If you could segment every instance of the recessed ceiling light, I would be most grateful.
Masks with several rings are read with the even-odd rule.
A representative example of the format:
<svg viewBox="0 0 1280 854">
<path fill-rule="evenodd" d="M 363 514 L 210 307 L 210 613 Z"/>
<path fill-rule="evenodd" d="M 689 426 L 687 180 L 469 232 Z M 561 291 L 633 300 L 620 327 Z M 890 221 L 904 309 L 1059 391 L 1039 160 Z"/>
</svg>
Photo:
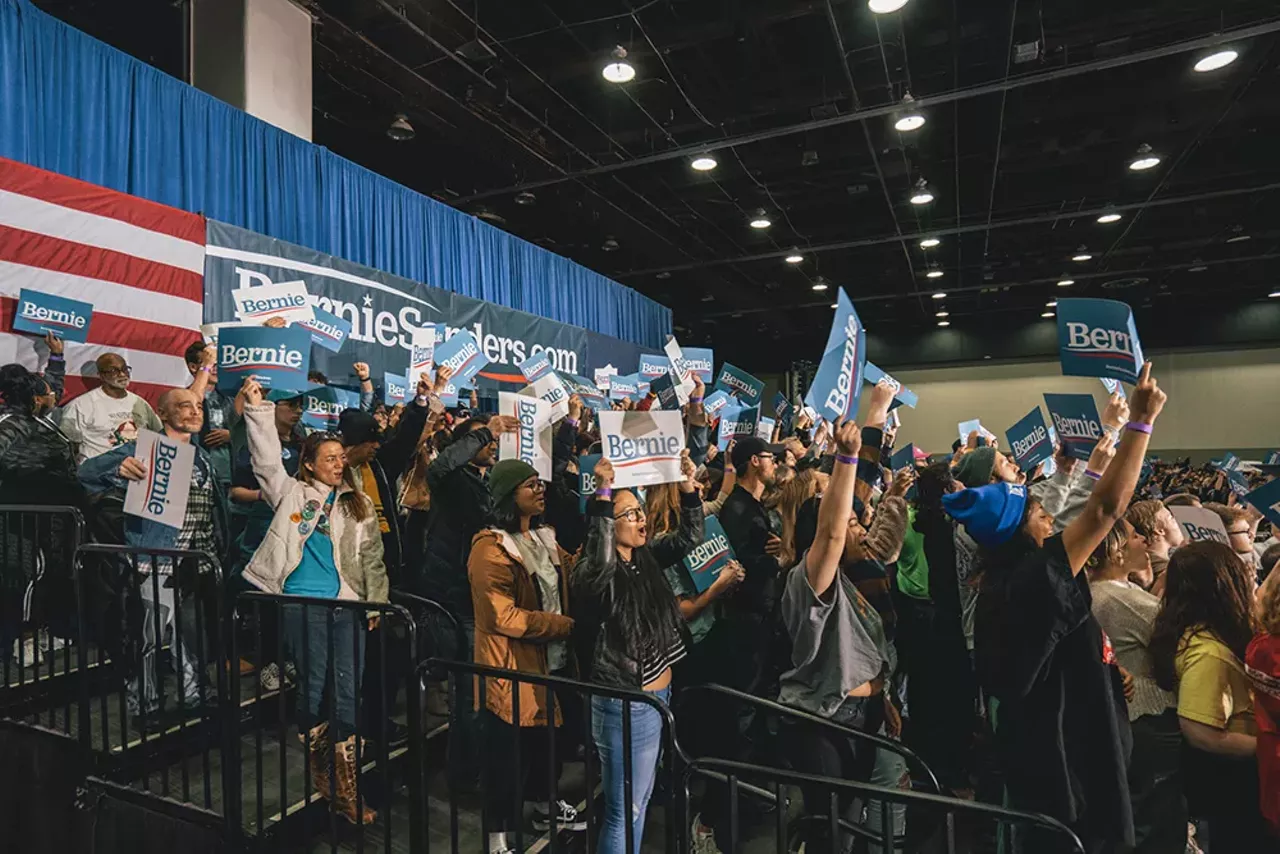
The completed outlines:
<svg viewBox="0 0 1280 854">
<path fill-rule="evenodd" d="M 1074 280 L 1068 278 L 1064 278 L 1057 282 L 1057 286 L 1062 287 L 1066 287 L 1075 284 Z"/>
<path fill-rule="evenodd" d="M 1077 262 L 1085 262 L 1091 260 L 1093 256 L 1087 252 L 1080 252 L 1072 256 L 1071 260 Z"/>
<path fill-rule="evenodd" d="M 602 75 L 606 81 L 617 84 L 628 82 L 635 78 L 636 72 L 633 66 L 626 61 L 627 51 L 621 46 L 616 46 L 612 53 L 613 61 L 605 65 L 602 70 Z"/>
<path fill-rule="evenodd" d="M 931 298 L 936 300 L 943 299 L 948 295 L 944 292 L 936 292 L 931 295 Z"/>
<path fill-rule="evenodd" d="M 946 320 L 938 321 L 937 326 L 942 327 L 950 327 L 950 322 Z"/>
<path fill-rule="evenodd" d="M 1101 224 L 1110 224 L 1118 221 L 1123 217 L 1118 213 L 1107 213 L 1098 217 L 1096 221 Z"/>
<path fill-rule="evenodd" d="M 935 316 L 940 318 L 944 318 L 949 316 L 949 312 L 945 311 L 940 311 L 935 314 Z"/>
<path fill-rule="evenodd" d="M 690 164 L 691 168 L 696 171 L 705 172 L 713 170 L 717 167 L 718 163 L 716 159 L 709 155 L 700 155 L 692 160 Z"/>
<path fill-rule="evenodd" d="M 1189 272 L 1200 272 L 1204 271 L 1208 269 L 1207 265 L 1201 264 L 1187 268 Z"/>
<path fill-rule="evenodd" d="M 828 284 L 823 280 L 819 279 L 814 281 L 811 286 L 813 291 L 824 291 L 828 288 Z"/>
<path fill-rule="evenodd" d="M 1149 145 L 1144 143 L 1138 148 L 1136 157 L 1128 163 L 1128 168 L 1132 171 L 1145 171 L 1153 168 L 1161 162 L 1161 158 L 1153 153 L 1153 151 Z"/>
<path fill-rule="evenodd" d="M 1051 318 L 1055 316 L 1055 312 L 1045 312 L 1040 315 L 1043 318 Z"/>
<path fill-rule="evenodd" d="M 926 273 L 926 277 L 932 279 L 941 278 L 944 274 L 944 272 L 940 270 L 931 270 Z"/>
<path fill-rule="evenodd" d="M 867 6 L 871 12 L 878 14 L 887 14 L 898 10 L 905 6 L 909 0 L 868 0 Z"/>
<path fill-rule="evenodd" d="M 940 239 L 931 237 L 920 240 L 919 246 L 924 249 L 932 248 L 940 245 Z"/>
<path fill-rule="evenodd" d="M 1227 239 L 1225 242 L 1228 243 L 1235 243 L 1247 241 L 1251 239 L 1251 236 L 1246 234 L 1239 234 Z"/>
<path fill-rule="evenodd" d="M 785 262 L 789 264 L 798 264 L 803 262 L 804 256 L 797 253 L 793 253 L 785 257 Z"/>
<path fill-rule="evenodd" d="M 772 223 L 764 209 L 758 209 L 749 221 L 749 226 L 754 229 L 760 230 L 769 228 Z"/>
<path fill-rule="evenodd" d="M 1238 52 L 1230 49 L 1224 49 L 1205 56 L 1196 62 L 1193 67 L 1194 71 L 1202 73 L 1213 71 L 1224 67 L 1235 61 L 1238 57 Z"/>
<path fill-rule="evenodd" d="M 1046 303 L 1047 308 L 1048 307 L 1056 307 L 1058 304 L 1056 300 L 1052 300 Z"/>
</svg>

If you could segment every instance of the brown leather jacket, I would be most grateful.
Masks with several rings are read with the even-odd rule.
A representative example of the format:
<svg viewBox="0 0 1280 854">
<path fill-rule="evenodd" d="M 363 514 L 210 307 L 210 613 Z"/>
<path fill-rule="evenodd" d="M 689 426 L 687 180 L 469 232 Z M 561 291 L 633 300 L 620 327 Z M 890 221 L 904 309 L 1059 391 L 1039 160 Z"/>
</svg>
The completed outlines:
<svg viewBox="0 0 1280 854">
<path fill-rule="evenodd" d="M 568 641 L 574 622 L 568 615 L 568 595 L 567 572 L 574 558 L 558 548 L 552 527 L 542 527 L 532 532 L 548 549 L 560 575 L 560 615 L 543 610 L 539 585 L 522 562 L 512 534 L 498 529 L 483 529 L 473 538 L 468 567 L 475 617 L 475 638 L 474 659 L 477 664 L 544 675 L 548 674 L 546 643 L 555 640 Z M 547 725 L 548 692 L 544 687 L 522 682 L 519 686 L 520 726 Z M 508 723 L 513 719 L 512 681 L 485 676 L 485 707 Z M 557 726 L 562 720 L 557 706 L 554 712 Z M 477 685 L 476 705 L 479 709 L 479 689 Z"/>
</svg>

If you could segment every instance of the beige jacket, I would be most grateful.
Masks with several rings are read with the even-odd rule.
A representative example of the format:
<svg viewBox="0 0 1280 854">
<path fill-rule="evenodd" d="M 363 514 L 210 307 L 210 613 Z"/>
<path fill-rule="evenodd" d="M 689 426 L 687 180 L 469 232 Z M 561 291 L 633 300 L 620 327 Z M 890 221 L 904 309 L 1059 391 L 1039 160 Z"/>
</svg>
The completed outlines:
<svg viewBox="0 0 1280 854">
<path fill-rule="evenodd" d="M 288 476 L 282 462 L 280 442 L 274 421 L 274 403 L 246 406 L 244 413 L 252 467 L 260 486 L 262 498 L 274 508 L 275 514 L 267 533 L 243 572 L 245 580 L 267 593 L 280 594 L 287 578 L 300 564 L 306 539 L 312 533 L 317 512 L 328 496 L 328 490 Z M 388 602 L 388 583 L 378 522 L 371 501 L 360 493 L 370 512 L 364 521 L 357 521 L 345 512 L 335 511 L 330 518 L 335 563 L 340 577 L 339 599 Z M 339 497 L 352 490 L 345 483 L 337 489 Z"/>
</svg>

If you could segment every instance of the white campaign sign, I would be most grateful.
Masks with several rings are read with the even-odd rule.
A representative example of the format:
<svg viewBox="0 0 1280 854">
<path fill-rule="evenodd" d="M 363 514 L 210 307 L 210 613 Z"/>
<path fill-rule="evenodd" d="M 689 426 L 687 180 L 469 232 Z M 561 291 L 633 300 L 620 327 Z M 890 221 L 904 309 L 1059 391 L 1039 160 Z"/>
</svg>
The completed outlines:
<svg viewBox="0 0 1280 854">
<path fill-rule="evenodd" d="M 678 401 L 681 406 L 687 405 L 692 394 L 696 387 L 692 375 L 684 359 L 682 350 L 675 337 L 671 337 L 664 348 L 670 364 L 670 371 L 676 380 L 675 389 Z"/>
<path fill-rule="evenodd" d="M 189 443 L 177 442 L 161 434 L 143 429 L 138 434 L 135 454 L 144 464 L 146 475 L 142 480 L 128 482 L 123 512 L 178 529 L 182 527 L 186 512 L 194 462 L 194 447 Z"/>
<path fill-rule="evenodd" d="M 499 410 L 501 414 L 514 416 L 519 422 L 519 430 L 514 433 L 504 433 L 500 438 L 499 459 L 520 459 L 529 464 L 536 470 L 541 480 L 548 481 L 552 480 L 552 447 L 551 404 L 539 398 L 512 392 L 499 392 Z"/>
<path fill-rule="evenodd" d="M 435 335 L 434 328 L 413 328 L 412 333 L 411 362 L 408 378 L 409 386 L 415 388 L 423 374 L 427 374 L 428 384 L 433 380 L 431 374 L 434 363 Z"/>
<path fill-rule="evenodd" d="M 597 388 L 606 392 L 610 390 L 610 377 L 619 375 L 619 371 L 609 363 L 604 368 L 594 369 L 594 378 Z"/>
<path fill-rule="evenodd" d="M 547 402 L 550 406 L 550 423 L 556 423 L 568 416 L 568 403 L 569 395 L 563 383 L 554 371 L 550 371 L 536 381 L 525 388 L 521 393 L 537 397 Z"/>
<path fill-rule="evenodd" d="M 620 488 L 682 481 L 680 458 L 685 446 L 685 435 L 682 412 L 676 411 L 652 411 L 602 411 L 597 414 L 601 435 L 603 457 L 611 462 L 615 471 L 614 486 Z"/>
<path fill-rule="evenodd" d="M 279 317 L 289 323 L 314 321 L 314 313 L 304 281 L 299 280 L 282 283 L 239 288 L 231 291 L 237 316 L 246 324 L 261 326 L 268 320 Z"/>
<path fill-rule="evenodd" d="M 1189 542 L 1200 542 L 1207 541 L 1228 544 L 1229 540 L 1225 527 L 1220 517 L 1211 510 L 1189 506 L 1173 506 L 1168 509 L 1186 534 Z"/>
</svg>

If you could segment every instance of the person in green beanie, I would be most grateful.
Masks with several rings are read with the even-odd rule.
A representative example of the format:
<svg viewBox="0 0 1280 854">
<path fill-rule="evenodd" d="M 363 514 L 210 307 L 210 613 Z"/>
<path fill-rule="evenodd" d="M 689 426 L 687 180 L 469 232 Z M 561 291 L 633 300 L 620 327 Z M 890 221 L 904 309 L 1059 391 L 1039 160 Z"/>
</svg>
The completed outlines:
<svg viewBox="0 0 1280 854">
<path fill-rule="evenodd" d="M 968 488 L 974 488 L 1000 482 L 1017 483 L 1021 474 L 1016 464 L 992 446 L 983 446 L 966 453 L 955 467 L 955 477 Z"/>
<path fill-rule="evenodd" d="M 475 617 L 474 659 L 477 664 L 544 675 L 571 675 L 573 671 L 569 642 L 573 621 L 568 615 L 568 587 L 565 573 L 574 559 L 558 547 L 554 529 L 541 523 L 546 508 L 545 485 L 534 467 L 519 459 L 506 459 L 493 466 L 487 479 L 493 507 L 488 525 L 473 538 L 468 567 Z M 523 801 L 533 802 L 535 828 L 582 831 L 587 827 L 574 808 L 549 790 L 547 762 L 555 762 L 555 779 L 560 778 L 559 760 L 549 756 L 547 724 L 561 725 L 564 719 L 554 693 L 533 684 L 486 677 L 484 708 L 480 710 L 486 755 L 484 785 L 490 829 L 488 850 L 493 854 L 510 850 L 506 835 L 524 821 L 513 805 Z M 521 762 L 517 773 L 512 773 L 511 758 L 518 750 Z M 512 696 L 519 691 L 518 707 Z"/>
</svg>

